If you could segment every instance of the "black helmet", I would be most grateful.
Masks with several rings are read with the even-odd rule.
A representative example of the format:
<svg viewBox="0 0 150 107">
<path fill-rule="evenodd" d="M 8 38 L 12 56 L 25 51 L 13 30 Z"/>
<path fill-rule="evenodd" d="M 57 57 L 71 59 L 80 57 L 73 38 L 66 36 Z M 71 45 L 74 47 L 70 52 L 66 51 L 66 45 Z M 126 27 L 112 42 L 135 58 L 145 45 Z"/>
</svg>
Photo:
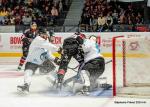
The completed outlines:
<svg viewBox="0 0 150 107">
<path fill-rule="evenodd" d="M 35 22 L 31 22 L 30 25 L 31 26 L 35 25 L 36 27 L 37 25 L 37 23 Z"/>
<path fill-rule="evenodd" d="M 81 34 L 77 36 L 76 40 L 77 40 L 79 44 L 83 44 L 85 38 L 86 38 L 85 34 L 83 34 L 79 33 Z"/>
<path fill-rule="evenodd" d="M 47 29 L 41 28 L 39 30 L 39 34 L 47 34 Z"/>
<path fill-rule="evenodd" d="M 46 29 L 42 28 L 40 28 L 39 31 L 39 33 L 46 33 L 48 31 Z"/>
</svg>

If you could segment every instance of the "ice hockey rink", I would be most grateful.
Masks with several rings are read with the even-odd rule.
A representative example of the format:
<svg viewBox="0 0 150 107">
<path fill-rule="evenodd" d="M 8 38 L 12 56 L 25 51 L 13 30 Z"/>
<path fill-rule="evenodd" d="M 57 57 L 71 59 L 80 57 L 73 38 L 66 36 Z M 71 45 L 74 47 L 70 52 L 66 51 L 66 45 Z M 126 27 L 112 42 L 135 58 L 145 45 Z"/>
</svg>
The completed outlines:
<svg viewBox="0 0 150 107">
<path fill-rule="evenodd" d="M 109 91 L 97 97 L 74 96 L 55 96 L 50 93 L 49 85 L 49 81 L 46 79 L 47 75 L 40 75 L 37 73 L 34 77 L 33 75 L 32 83 L 30 89 L 30 93 L 27 95 L 18 94 L 16 86 L 20 84 L 23 84 L 23 71 L 16 71 L 17 65 L 15 62 L 14 64 L 9 60 L 12 64 L 7 65 L 3 63 L 4 64 L 0 64 L 0 107 L 127 107 L 125 106 L 132 107 L 134 106 L 139 107 L 150 107 L 150 99 L 145 98 L 130 98 L 116 97 L 112 97 L 112 91 Z M 111 73 L 112 67 L 111 63 L 110 63 L 106 65 L 106 69 L 105 72 L 107 76 L 107 73 Z M 113 78 L 109 78 L 107 83 L 111 83 L 111 79 Z M 1 58 L 0 61 L 5 60 Z M 111 59 L 107 59 L 105 60 L 109 60 Z M 104 75 L 103 75 L 104 77 L 106 76 Z M 74 61 L 73 64 L 75 63 Z"/>
</svg>

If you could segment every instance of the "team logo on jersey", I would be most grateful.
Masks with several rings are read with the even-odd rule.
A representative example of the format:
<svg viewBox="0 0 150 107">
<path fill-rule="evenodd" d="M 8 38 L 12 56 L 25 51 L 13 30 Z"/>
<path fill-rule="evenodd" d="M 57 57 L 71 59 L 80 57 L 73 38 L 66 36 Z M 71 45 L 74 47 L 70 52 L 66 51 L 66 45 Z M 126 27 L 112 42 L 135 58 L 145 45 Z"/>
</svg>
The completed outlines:
<svg viewBox="0 0 150 107">
<path fill-rule="evenodd" d="M 138 41 L 133 41 L 135 42 L 131 42 L 129 45 L 129 49 L 132 50 L 138 50 L 140 46 L 139 45 Z"/>
</svg>

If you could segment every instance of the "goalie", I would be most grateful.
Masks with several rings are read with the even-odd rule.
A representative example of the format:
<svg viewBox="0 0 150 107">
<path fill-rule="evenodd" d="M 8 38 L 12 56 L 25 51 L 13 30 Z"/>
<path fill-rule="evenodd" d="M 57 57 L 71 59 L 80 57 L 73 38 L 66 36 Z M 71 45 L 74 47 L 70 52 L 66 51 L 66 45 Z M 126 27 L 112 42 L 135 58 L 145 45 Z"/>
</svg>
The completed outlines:
<svg viewBox="0 0 150 107">
<path fill-rule="evenodd" d="M 59 60 L 53 56 L 52 57 L 52 52 L 54 52 L 58 51 L 58 47 L 57 47 L 48 41 L 51 40 L 51 35 L 50 37 L 46 30 L 47 29 L 40 29 L 39 32 L 39 36 L 36 37 L 31 44 L 29 49 L 29 53 L 27 59 L 27 63 L 25 65 L 24 83 L 24 85 L 20 86 L 21 85 L 17 86 L 17 89 L 20 91 L 26 92 L 29 92 L 29 87 L 31 83 L 31 79 L 33 74 L 37 69 L 37 68 L 41 67 L 41 64 L 45 61 L 49 60 L 56 63 L 57 65 L 59 61 Z M 55 69 L 55 67 L 52 67 L 51 70 Z"/>
</svg>

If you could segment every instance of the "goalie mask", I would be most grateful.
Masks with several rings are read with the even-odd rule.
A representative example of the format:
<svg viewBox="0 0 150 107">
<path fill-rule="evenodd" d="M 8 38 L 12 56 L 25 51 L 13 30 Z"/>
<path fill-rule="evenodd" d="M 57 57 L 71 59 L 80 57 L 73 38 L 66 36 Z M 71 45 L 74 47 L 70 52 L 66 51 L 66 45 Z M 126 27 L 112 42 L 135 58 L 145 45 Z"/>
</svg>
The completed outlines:
<svg viewBox="0 0 150 107">
<path fill-rule="evenodd" d="M 94 35 L 90 35 L 89 39 L 93 41 L 97 42 L 97 37 Z"/>
</svg>

